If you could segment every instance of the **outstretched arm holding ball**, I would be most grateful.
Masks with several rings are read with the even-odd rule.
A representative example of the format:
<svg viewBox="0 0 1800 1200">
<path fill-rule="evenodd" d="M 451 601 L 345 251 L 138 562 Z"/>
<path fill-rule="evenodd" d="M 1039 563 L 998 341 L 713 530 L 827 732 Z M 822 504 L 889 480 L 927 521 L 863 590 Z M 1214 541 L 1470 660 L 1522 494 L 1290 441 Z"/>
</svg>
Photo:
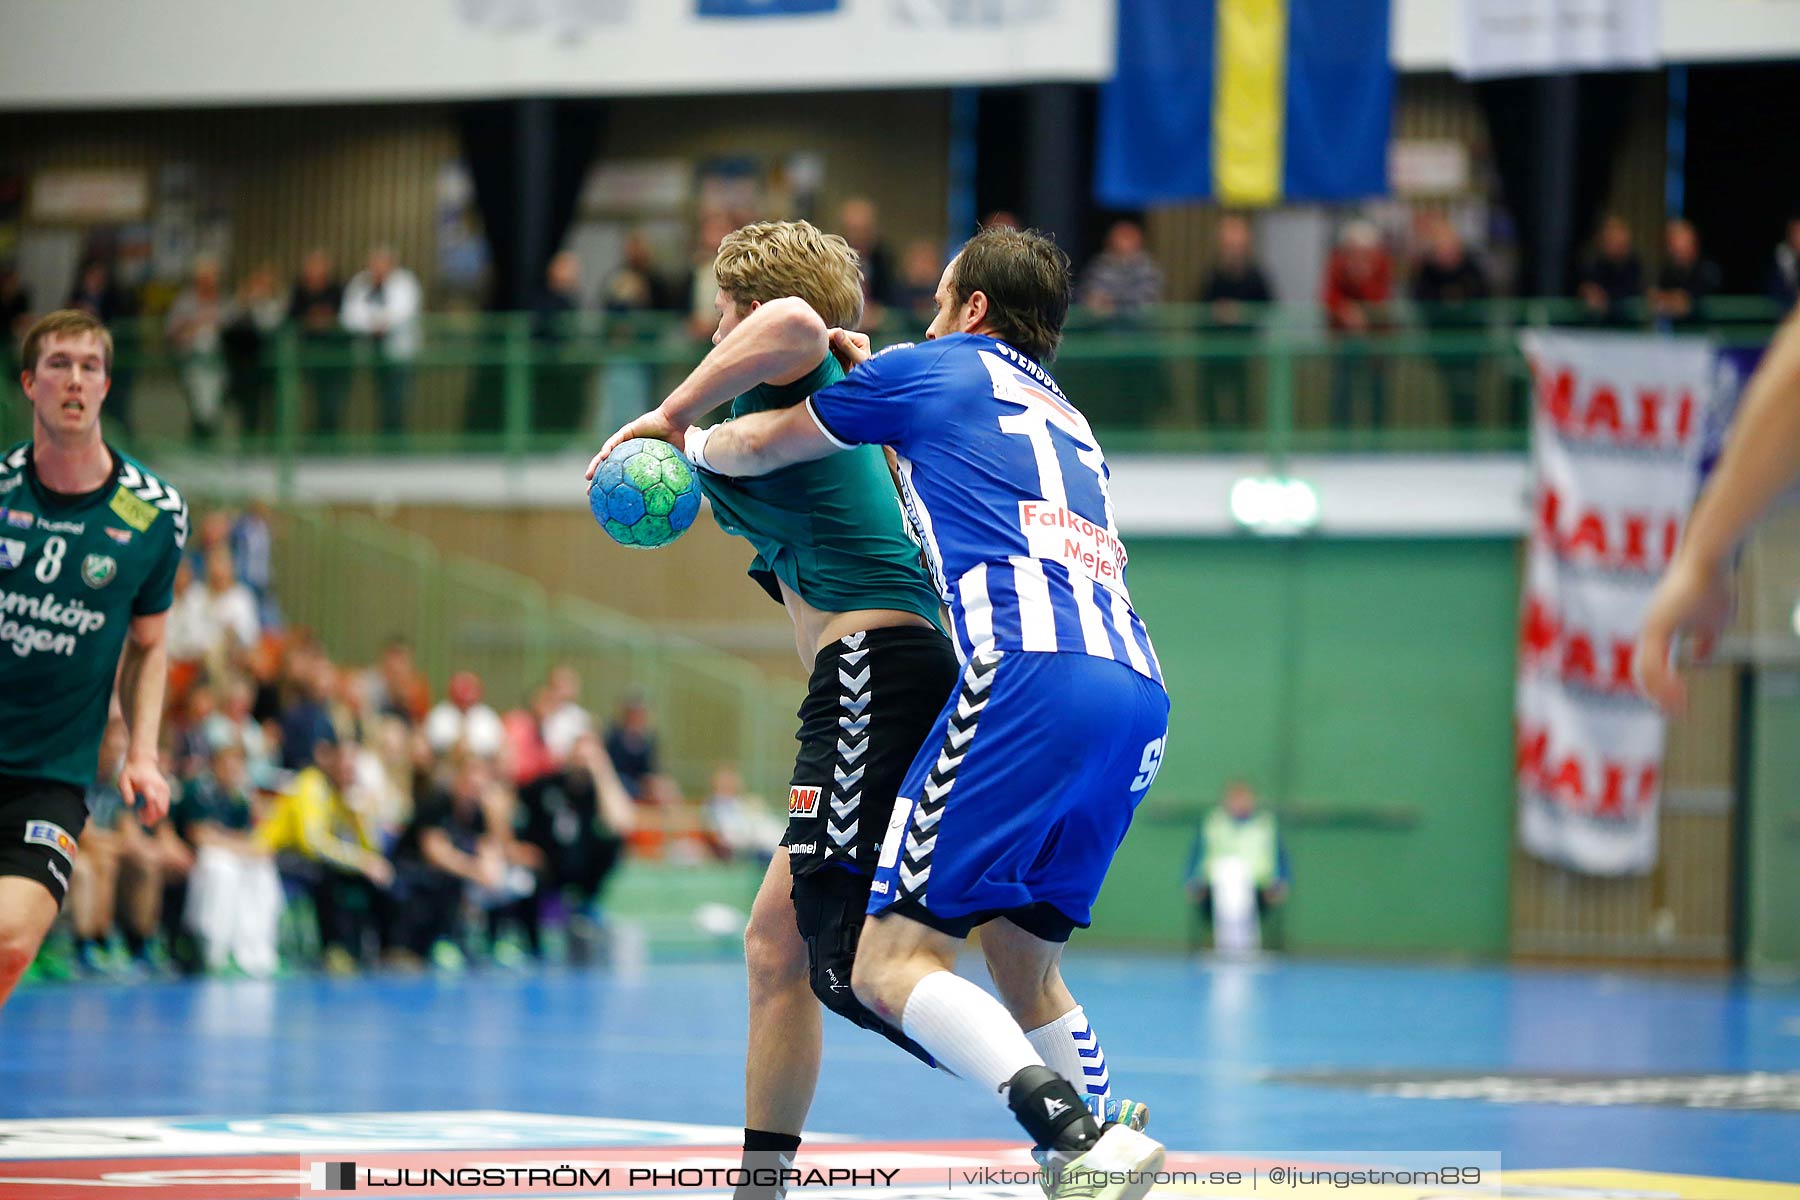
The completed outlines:
<svg viewBox="0 0 1800 1200">
<path fill-rule="evenodd" d="M 600 463 L 621 443 L 635 437 L 655 438 L 684 447 L 684 435 L 693 422 L 745 390 L 765 382 L 784 383 L 804 377 L 830 350 L 830 336 L 825 322 L 805 301 L 791 297 L 760 304 L 726 333 L 702 362 L 658 408 L 634 420 L 612 435 L 587 467 L 586 478 L 591 481 Z"/>
</svg>

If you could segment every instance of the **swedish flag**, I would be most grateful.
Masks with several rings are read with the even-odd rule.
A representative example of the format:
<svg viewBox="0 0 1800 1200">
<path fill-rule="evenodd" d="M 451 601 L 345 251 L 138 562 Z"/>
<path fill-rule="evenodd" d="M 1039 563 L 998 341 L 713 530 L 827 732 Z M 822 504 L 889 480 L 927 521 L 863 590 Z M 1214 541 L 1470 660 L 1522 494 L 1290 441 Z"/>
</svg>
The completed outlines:
<svg viewBox="0 0 1800 1200">
<path fill-rule="evenodd" d="M 1211 198 L 1233 206 L 1361 198 L 1386 192 L 1386 147 L 1391 124 L 1394 74 L 1389 60 L 1389 0 L 1120 0 L 1118 71 L 1102 93 L 1095 194 L 1106 205 L 1134 208 L 1162 202 Z"/>
</svg>

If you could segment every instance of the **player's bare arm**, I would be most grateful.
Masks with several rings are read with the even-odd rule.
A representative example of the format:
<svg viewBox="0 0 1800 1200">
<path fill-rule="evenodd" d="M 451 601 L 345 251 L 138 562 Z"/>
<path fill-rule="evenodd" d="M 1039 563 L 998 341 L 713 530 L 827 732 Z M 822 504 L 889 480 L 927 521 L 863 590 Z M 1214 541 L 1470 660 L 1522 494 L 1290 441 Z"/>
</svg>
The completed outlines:
<svg viewBox="0 0 1800 1200">
<path fill-rule="evenodd" d="M 133 618 L 121 657 L 118 679 L 119 702 L 131 734 L 127 752 L 119 778 L 119 789 L 126 803 L 137 806 L 146 823 L 159 822 L 169 809 L 170 787 L 160 771 L 158 745 L 162 707 L 167 674 L 166 632 L 167 612 Z"/>
<path fill-rule="evenodd" d="M 821 317 L 803 300 L 790 297 L 761 304 L 733 328 L 661 405 L 613 434 L 587 467 L 586 478 L 591 480 L 600 462 L 620 443 L 634 437 L 649 437 L 683 446 L 683 435 L 694 421 L 747 389 L 766 382 L 786 382 L 801 378 L 830 351 L 829 331 Z"/>
<path fill-rule="evenodd" d="M 824 458 L 846 447 L 825 435 L 806 402 L 784 410 L 755 413 L 708 429 L 690 428 L 685 437 L 686 454 L 698 466 L 718 474 L 736 477 L 762 475 L 796 463 Z"/>
<path fill-rule="evenodd" d="M 1664 709 L 1679 710 L 1685 702 L 1686 688 L 1671 666 L 1671 649 L 1677 637 L 1692 636 L 1696 658 L 1705 659 L 1731 613 L 1730 560 L 1734 547 L 1778 494 L 1800 475 L 1800 315 L 1797 311 L 1778 332 L 1763 363 L 1750 382 L 1719 466 L 1696 506 L 1676 556 L 1649 604 L 1633 663 L 1643 690 Z"/>
</svg>

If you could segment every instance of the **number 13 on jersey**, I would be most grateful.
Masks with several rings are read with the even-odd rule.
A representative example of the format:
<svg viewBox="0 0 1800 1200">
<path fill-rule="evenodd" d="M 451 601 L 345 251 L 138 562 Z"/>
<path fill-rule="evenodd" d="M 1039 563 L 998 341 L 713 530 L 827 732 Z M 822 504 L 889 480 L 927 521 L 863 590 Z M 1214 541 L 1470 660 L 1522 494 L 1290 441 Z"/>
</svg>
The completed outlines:
<svg viewBox="0 0 1800 1200">
<path fill-rule="evenodd" d="M 1057 562 L 1115 591 L 1123 591 L 1123 576 L 1127 555 L 1116 531 L 1102 454 L 1086 421 L 1078 411 L 999 358 L 985 353 L 997 398 L 1022 405 L 1024 410 L 997 418 L 1002 431 L 1028 439 L 1037 469 L 1041 501 L 1020 501 L 1019 523 L 1032 557 Z"/>
</svg>

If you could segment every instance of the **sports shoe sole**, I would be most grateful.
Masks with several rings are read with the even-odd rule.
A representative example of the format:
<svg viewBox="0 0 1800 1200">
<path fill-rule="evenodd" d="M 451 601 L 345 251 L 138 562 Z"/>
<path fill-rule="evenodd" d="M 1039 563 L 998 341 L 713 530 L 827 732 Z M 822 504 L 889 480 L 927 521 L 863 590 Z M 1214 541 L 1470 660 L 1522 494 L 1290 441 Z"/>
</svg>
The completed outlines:
<svg viewBox="0 0 1800 1200">
<path fill-rule="evenodd" d="M 1051 1200 L 1140 1200 L 1154 1187 L 1154 1175 L 1161 1170 L 1165 1160 L 1165 1149 L 1160 1143 L 1124 1125 L 1116 1125 L 1107 1129 L 1093 1147 L 1063 1167 L 1055 1186 L 1046 1190 Z"/>
</svg>

